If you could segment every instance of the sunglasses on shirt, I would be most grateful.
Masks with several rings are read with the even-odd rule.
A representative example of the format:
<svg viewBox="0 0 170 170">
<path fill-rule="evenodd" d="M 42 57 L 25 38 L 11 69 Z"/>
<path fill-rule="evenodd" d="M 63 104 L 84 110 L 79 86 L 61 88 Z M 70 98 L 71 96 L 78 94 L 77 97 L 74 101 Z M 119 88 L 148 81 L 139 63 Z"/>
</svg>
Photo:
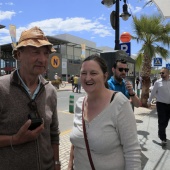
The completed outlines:
<svg viewBox="0 0 170 170">
<path fill-rule="evenodd" d="M 36 102 L 33 100 L 31 100 L 28 104 L 29 109 L 30 107 L 30 113 L 28 115 L 28 119 L 31 119 L 31 124 L 29 128 L 27 129 L 32 130 L 33 130 L 39 126 L 43 123 L 43 121 L 39 114 Z"/>
<path fill-rule="evenodd" d="M 164 74 L 164 72 L 160 72 L 160 74 Z"/>
<path fill-rule="evenodd" d="M 119 68 L 117 69 L 121 72 L 123 72 L 123 69 L 126 73 L 127 72 L 130 70 L 128 68 Z"/>
</svg>

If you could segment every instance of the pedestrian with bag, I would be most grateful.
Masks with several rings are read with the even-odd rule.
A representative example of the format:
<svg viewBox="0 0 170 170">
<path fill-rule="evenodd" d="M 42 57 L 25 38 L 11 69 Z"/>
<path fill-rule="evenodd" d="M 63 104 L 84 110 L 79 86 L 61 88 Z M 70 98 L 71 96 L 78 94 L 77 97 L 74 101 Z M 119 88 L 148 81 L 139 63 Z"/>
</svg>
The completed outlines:
<svg viewBox="0 0 170 170">
<path fill-rule="evenodd" d="M 59 151 L 59 128 L 57 112 L 57 96 L 55 88 L 47 81 L 42 77 L 43 73 L 48 69 L 48 61 L 50 53 L 55 52 L 51 44 L 41 29 L 37 27 L 33 27 L 33 28 L 23 31 L 16 47 L 13 51 L 14 58 L 19 62 L 19 68 L 13 71 L 11 74 L 0 77 L 0 170 L 60 170 Z"/>
<path fill-rule="evenodd" d="M 140 151 L 140 146 L 138 141 L 137 134 L 136 123 L 132 108 L 129 101 L 122 93 L 113 91 L 108 89 L 107 83 L 107 79 L 108 73 L 106 64 L 102 58 L 98 54 L 94 54 L 86 58 L 82 63 L 80 73 L 81 83 L 87 95 L 85 97 L 81 97 L 77 100 L 76 104 L 73 129 L 71 133 L 70 138 L 72 144 L 70 152 L 70 157 L 68 166 L 68 170 L 91 170 L 109 170 L 113 169 L 124 170 L 141 170 Z"/>
<path fill-rule="evenodd" d="M 73 79 L 74 80 L 74 84 L 73 93 L 76 88 L 76 93 L 78 93 L 78 79 L 79 79 L 77 74 L 76 74 Z"/>
</svg>

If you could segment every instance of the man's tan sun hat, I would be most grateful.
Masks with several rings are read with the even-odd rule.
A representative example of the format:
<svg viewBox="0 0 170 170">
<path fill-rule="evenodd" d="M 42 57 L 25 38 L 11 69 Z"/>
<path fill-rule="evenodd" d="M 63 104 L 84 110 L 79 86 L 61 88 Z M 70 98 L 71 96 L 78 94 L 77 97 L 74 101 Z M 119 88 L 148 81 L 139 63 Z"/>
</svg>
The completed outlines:
<svg viewBox="0 0 170 170">
<path fill-rule="evenodd" d="M 18 42 L 18 44 L 15 48 L 14 50 L 13 48 L 13 56 L 16 60 L 17 58 L 17 50 L 21 47 L 31 46 L 38 47 L 38 48 L 44 46 L 48 46 L 51 52 L 52 53 L 56 51 L 52 46 L 54 45 L 50 43 L 47 38 L 44 34 L 42 30 L 41 29 L 37 27 L 34 27 L 28 30 L 23 31 L 21 34 L 20 38 Z"/>
</svg>

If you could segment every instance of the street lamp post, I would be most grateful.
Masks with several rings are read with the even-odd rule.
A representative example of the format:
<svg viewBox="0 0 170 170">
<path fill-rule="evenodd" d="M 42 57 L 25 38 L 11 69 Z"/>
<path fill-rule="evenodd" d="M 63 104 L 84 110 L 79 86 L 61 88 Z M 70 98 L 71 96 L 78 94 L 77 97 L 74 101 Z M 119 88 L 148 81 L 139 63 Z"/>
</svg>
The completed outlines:
<svg viewBox="0 0 170 170">
<path fill-rule="evenodd" d="M 0 77 L 1 75 L 1 44 L 0 46 Z M 5 27 L 5 26 L 0 24 L 0 29 L 6 28 Z"/>
<path fill-rule="evenodd" d="M 120 16 L 119 13 L 119 1 L 122 1 L 120 0 L 102 0 L 102 2 L 101 3 L 106 6 L 109 7 L 111 7 L 114 3 L 115 5 L 115 11 L 112 11 L 110 18 L 110 20 L 112 27 L 115 31 L 115 48 L 113 49 L 118 50 L 120 50 L 120 44 L 119 46 L 120 40 L 119 40 L 120 38 L 120 26 L 119 17 L 123 17 L 121 18 L 126 21 L 126 20 L 132 15 L 128 13 L 127 7 L 126 0 L 122 0 L 124 1 L 123 10 L 123 12 Z"/>
</svg>

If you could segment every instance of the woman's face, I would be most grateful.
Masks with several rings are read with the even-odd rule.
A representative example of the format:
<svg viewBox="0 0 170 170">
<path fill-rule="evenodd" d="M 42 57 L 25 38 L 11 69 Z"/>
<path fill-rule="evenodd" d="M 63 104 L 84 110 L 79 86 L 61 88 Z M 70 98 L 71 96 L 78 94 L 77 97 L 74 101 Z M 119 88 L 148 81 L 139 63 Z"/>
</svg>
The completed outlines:
<svg viewBox="0 0 170 170">
<path fill-rule="evenodd" d="M 83 63 L 80 71 L 81 83 L 84 89 L 87 93 L 93 93 L 91 92 L 101 91 L 102 88 L 105 88 L 105 82 L 107 78 L 107 73 L 104 74 L 102 71 L 102 70 L 97 62 L 93 60 L 89 60 L 91 61 L 86 61 Z"/>
</svg>

